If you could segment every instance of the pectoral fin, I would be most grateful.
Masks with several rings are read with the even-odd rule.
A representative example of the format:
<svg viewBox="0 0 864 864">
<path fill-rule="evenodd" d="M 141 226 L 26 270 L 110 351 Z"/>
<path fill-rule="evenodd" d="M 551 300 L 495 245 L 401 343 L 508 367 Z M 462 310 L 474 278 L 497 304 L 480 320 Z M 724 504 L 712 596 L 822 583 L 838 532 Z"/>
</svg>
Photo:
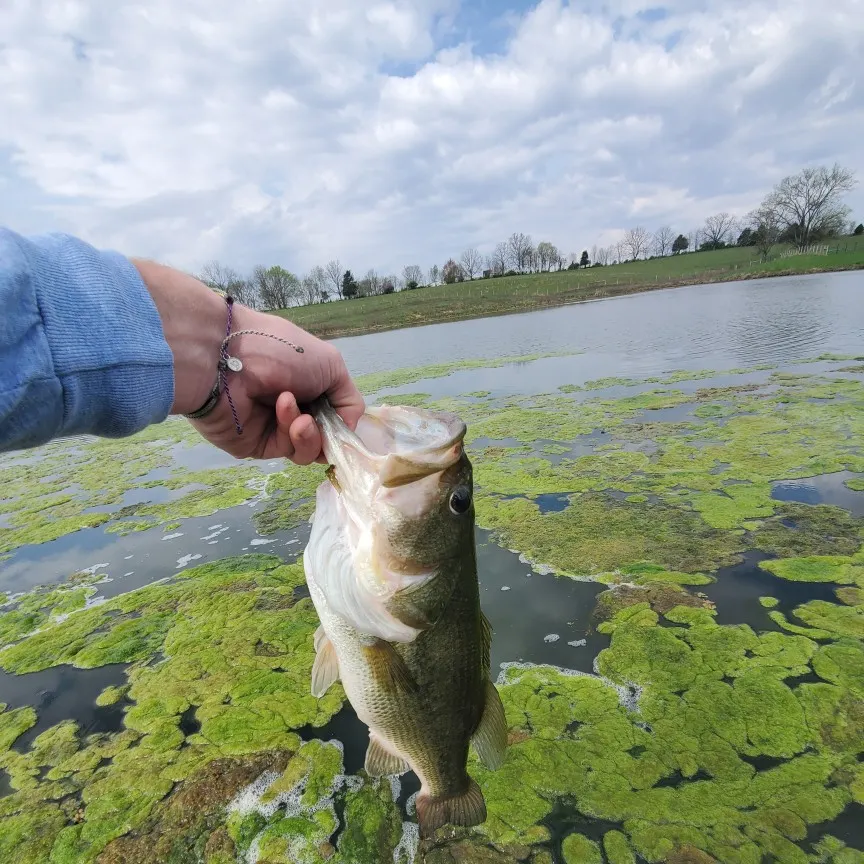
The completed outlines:
<svg viewBox="0 0 864 864">
<path fill-rule="evenodd" d="M 382 640 L 375 640 L 372 644 L 364 645 L 362 649 L 375 681 L 386 691 L 390 693 L 411 693 L 417 691 L 417 685 L 402 658 L 391 644 Z"/>
<path fill-rule="evenodd" d="M 473 745 L 483 765 L 490 770 L 495 770 L 502 764 L 507 742 L 507 724 L 504 709 L 498 692 L 493 683 L 487 679 L 486 684 L 484 711 L 480 722 L 472 738 Z"/>
<path fill-rule="evenodd" d="M 364 766 L 366 773 L 373 777 L 389 775 L 398 775 L 407 772 L 410 768 L 406 761 L 400 757 L 389 752 L 381 743 L 377 737 L 370 733 L 370 738 L 366 753 Z"/>
<path fill-rule="evenodd" d="M 338 659 L 332 644 L 320 625 L 314 636 L 314 643 L 316 654 L 312 670 L 312 684 L 311 688 L 313 696 L 319 698 L 323 696 L 333 683 L 339 679 Z"/>
</svg>

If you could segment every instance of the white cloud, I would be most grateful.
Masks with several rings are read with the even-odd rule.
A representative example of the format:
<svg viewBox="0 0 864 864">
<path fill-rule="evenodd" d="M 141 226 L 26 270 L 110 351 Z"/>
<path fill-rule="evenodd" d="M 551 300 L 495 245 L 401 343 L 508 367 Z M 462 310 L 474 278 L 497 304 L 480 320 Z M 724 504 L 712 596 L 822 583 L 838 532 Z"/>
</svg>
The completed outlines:
<svg viewBox="0 0 864 864">
<path fill-rule="evenodd" d="M 95 243 L 195 269 L 212 256 L 243 269 L 274 261 L 299 271 L 336 256 L 356 271 L 440 262 L 471 244 L 487 249 L 516 229 L 576 252 L 637 223 L 686 231 L 720 208 L 745 213 L 778 178 L 809 163 L 838 161 L 859 170 L 864 101 L 857 69 L 864 50 L 864 20 L 858 0 L 820 6 L 806 0 L 669 1 L 662 9 L 638 0 L 567 2 L 543 0 L 523 12 L 502 10 L 484 31 L 466 25 L 472 0 L 283 0 L 265 0 L 246 6 L 226 0 L 116 0 L 110 4 L 69 0 L 10 0 L 0 10 L 0 222 L 22 230 L 70 230 Z M 864 181 L 849 201 L 864 218 Z M 498 50 L 484 53 L 485 36 Z"/>
</svg>

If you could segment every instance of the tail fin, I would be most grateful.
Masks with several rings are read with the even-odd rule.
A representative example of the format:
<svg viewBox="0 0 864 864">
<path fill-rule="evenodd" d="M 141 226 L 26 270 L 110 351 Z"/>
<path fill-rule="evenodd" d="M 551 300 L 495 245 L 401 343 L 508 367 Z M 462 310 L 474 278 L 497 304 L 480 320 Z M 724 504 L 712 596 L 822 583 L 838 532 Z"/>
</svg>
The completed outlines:
<svg viewBox="0 0 864 864">
<path fill-rule="evenodd" d="M 439 828 L 447 824 L 465 827 L 469 827 L 480 824 L 486 820 L 487 814 L 484 797 L 476 781 L 469 777 L 467 789 L 459 795 L 434 798 L 422 793 L 417 796 L 416 808 L 421 838 L 428 838 Z"/>
</svg>

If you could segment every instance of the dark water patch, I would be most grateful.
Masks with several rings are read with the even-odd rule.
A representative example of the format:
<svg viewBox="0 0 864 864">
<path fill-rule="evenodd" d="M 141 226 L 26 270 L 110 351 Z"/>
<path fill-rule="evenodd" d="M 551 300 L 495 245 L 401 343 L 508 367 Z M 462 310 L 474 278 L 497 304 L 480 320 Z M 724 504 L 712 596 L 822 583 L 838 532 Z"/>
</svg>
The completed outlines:
<svg viewBox="0 0 864 864">
<path fill-rule="evenodd" d="M 86 508 L 81 512 L 86 513 L 116 513 L 129 506 L 145 504 L 157 504 L 177 500 L 194 491 L 209 488 L 204 484 L 187 484 L 180 489 L 170 489 L 162 486 L 152 487 L 143 487 L 139 486 L 125 491 L 119 503 L 108 505 L 102 505 Z"/>
<path fill-rule="evenodd" d="M 563 864 L 564 860 L 562 846 L 564 839 L 571 834 L 578 833 L 597 843 L 602 848 L 603 839 L 606 833 L 615 830 L 621 831 L 621 823 L 586 816 L 579 812 L 574 801 L 566 798 L 560 798 L 555 801 L 551 812 L 539 823 L 547 828 L 550 834 L 550 844 L 554 861 L 558 864 Z"/>
<path fill-rule="evenodd" d="M 396 801 L 398 807 L 403 815 L 403 820 L 411 820 L 408 811 L 408 803 L 410 798 L 419 792 L 421 785 L 419 779 L 413 771 L 410 771 L 400 777 L 400 789 Z"/>
<path fill-rule="evenodd" d="M 743 761 L 753 766 L 756 771 L 768 771 L 789 763 L 789 759 L 764 755 L 758 755 L 752 756 L 739 753 L 739 758 Z"/>
<path fill-rule="evenodd" d="M 493 628 L 491 659 L 492 677 L 496 678 L 502 662 L 523 662 L 537 664 L 548 664 L 591 673 L 593 660 L 598 652 L 609 645 L 610 638 L 593 630 L 591 617 L 596 603 L 596 597 L 606 587 L 593 582 L 582 582 L 549 574 L 538 574 L 519 560 L 519 556 L 495 544 L 488 531 L 477 529 L 477 553 L 481 606 Z M 580 642 L 577 647 L 569 642 Z"/>
<path fill-rule="evenodd" d="M 570 502 L 568 494 L 548 493 L 538 495 L 532 499 L 537 505 L 541 512 L 560 512 L 567 508 Z"/>
<path fill-rule="evenodd" d="M 162 526 L 123 535 L 106 532 L 105 526 L 83 529 L 47 543 L 18 547 L 7 561 L 0 563 L 0 589 L 12 592 L 27 591 L 39 584 L 62 582 L 73 573 L 96 567 L 95 572 L 107 574 L 111 581 L 98 585 L 98 594 L 112 597 L 175 574 L 185 568 L 248 552 L 261 551 L 280 555 L 288 561 L 294 560 L 305 544 L 309 531 L 309 524 L 261 538 L 253 522 L 254 507 L 243 504 L 206 516 L 183 519 L 176 530 L 166 532 Z M 274 541 L 258 546 L 261 540 Z"/>
<path fill-rule="evenodd" d="M 663 423 L 674 423 L 687 422 L 698 427 L 703 421 L 691 414 L 700 405 L 694 401 L 673 406 L 653 409 L 647 409 L 635 417 L 626 419 L 624 424 Z"/>
<path fill-rule="evenodd" d="M 196 718 L 197 705 L 192 705 L 180 715 L 179 728 L 184 736 L 188 737 L 200 731 L 202 723 Z"/>
<path fill-rule="evenodd" d="M 13 793 L 9 775 L 4 770 L 0 769 L 0 798 L 2 798 Z"/>
<path fill-rule="evenodd" d="M 714 778 L 709 774 L 700 768 L 694 775 L 686 778 L 678 768 L 671 774 L 662 778 L 655 783 L 653 788 L 678 788 L 689 783 L 704 781 L 710 781 Z"/>
<path fill-rule="evenodd" d="M 0 671 L 0 701 L 8 703 L 10 708 L 32 706 L 37 712 L 37 724 L 19 737 L 13 746 L 19 753 L 27 750 L 35 738 L 47 729 L 65 720 L 74 720 L 78 725 L 80 735 L 117 732 L 121 729 L 125 705 L 123 700 L 113 705 L 97 706 L 94 701 L 107 686 L 119 687 L 127 683 L 126 674 L 127 664 L 111 664 L 91 669 L 81 669 L 68 665 L 57 666 L 38 672 L 17 675 Z"/>
<path fill-rule="evenodd" d="M 833 820 L 808 826 L 807 841 L 815 844 L 822 836 L 829 835 L 837 838 L 856 850 L 864 851 L 864 805 L 851 801 L 844 810 Z"/>
<path fill-rule="evenodd" d="M 758 567 L 759 562 L 775 557 L 758 551 L 747 551 L 741 563 L 721 569 L 714 574 L 716 581 L 699 589 L 716 604 L 717 615 L 715 620 L 720 624 L 747 624 L 757 631 L 782 629 L 767 616 L 771 610 L 762 606 L 758 599 L 763 596 L 775 597 L 780 603 L 774 608 L 788 615 L 798 606 L 811 600 L 823 600 L 836 603 L 835 586 L 831 583 L 817 583 L 795 582 L 783 579 Z"/>
<path fill-rule="evenodd" d="M 825 683 L 824 679 L 823 679 L 814 672 L 805 673 L 807 674 L 791 677 L 785 680 L 789 686 L 794 688 L 806 684 L 818 684 Z"/>
<path fill-rule="evenodd" d="M 499 438 L 500 439 L 483 436 L 472 441 L 469 446 L 473 450 L 478 450 L 490 447 L 511 449 L 514 448 L 521 448 L 525 446 L 525 443 L 514 437 Z"/>
<path fill-rule="evenodd" d="M 324 741 L 335 739 L 343 745 L 344 751 L 343 757 L 345 774 L 356 774 L 363 768 L 369 739 L 368 727 L 358 717 L 347 698 L 342 707 L 325 725 L 318 727 L 308 724 L 295 731 L 305 741 L 317 739 Z"/>
<path fill-rule="evenodd" d="M 797 502 L 807 504 L 826 504 L 836 506 L 846 510 L 856 516 L 864 517 L 864 492 L 854 491 L 845 485 L 846 480 L 861 479 L 864 474 L 842 471 L 808 478 L 780 481 L 772 484 L 771 497 L 776 500 Z"/>
</svg>

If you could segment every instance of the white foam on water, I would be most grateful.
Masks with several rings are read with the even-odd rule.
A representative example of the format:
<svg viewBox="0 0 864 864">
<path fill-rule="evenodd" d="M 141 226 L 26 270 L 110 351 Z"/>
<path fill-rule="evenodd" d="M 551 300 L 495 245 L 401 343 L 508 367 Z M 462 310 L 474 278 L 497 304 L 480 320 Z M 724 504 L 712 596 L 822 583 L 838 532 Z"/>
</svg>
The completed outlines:
<svg viewBox="0 0 864 864">
<path fill-rule="evenodd" d="M 567 644 L 573 647 L 583 647 L 587 645 L 587 639 L 577 639 L 579 640 L 569 641 Z"/>
<path fill-rule="evenodd" d="M 188 554 L 183 556 L 177 560 L 177 569 L 184 567 L 192 561 L 202 558 L 202 554 Z"/>
<path fill-rule="evenodd" d="M 557 642 L 561 637 L 557 634 L 549 634 L 544 637 L 544 642 L 549 643 Z"/>
<path fill-rule="evenodd" d="M 418 793 L 416 792 L 410 796 L 406 802 L 406 813 L 412 816 L 416 815 L 416 800 Z"/>
<path fill-rule="evenodd" d="M 500 590 L 503 591 L 507 591 L 511 590 L 509 586 L 502 586 Z"/>
<path fill-rule="evenodd" d="M 526 662 L 504 662 L 500 664 L 500 671 L 495 683 L 499 686 L 505 686 L 518 682 L 520 676 L 507 680 L 507 670 L 512 668 L 521 670 L 538 669 L 550 669 L 562 675 L 569 677 L 581 677 L 594 678 L 616 691 L 620 705 L 629 712 L 638 711 L 638 702 L 643 691 L 641 687 L 635 686 L 622 686 L 599 674 L 597 657 L 593 662 L 594 673 L 589 673 L 549 664 L 537 664 Z"/>
<path fill-rule="evenodd" d="M 216 525 L 218 526 L 212 526 L 207 530 L 211 532 L 207 535 L 200 538 L 201 540 L 208 541 L 212 540 L 218 536 L 226 531 L 230 530 L 230 526 Z"/>
<path fill-rule="evenodd" d="M 102 568 L 110 567 L 110 562 L 103 562 L 105 563 L 96 564 L 86 568 L 81 569 L 79 572 L 83 574 L 91 575 L 95 575 L 96 571 Z"/>
<path fill-rule="evenodd" d="M 419 843 L 419 829 L 416 823 L 404 821 L 402 824 L 402 833 L 398 845 L 394 848 L 393 857 L 394 864 L 413 864 L 415 859 Z"/>
<path fill-rule="evenodd" d="M 266 771 L 254 781 L 242 789 L 228 805 L 227 812 L 238 812 L 242 817 L 255 810 L 268 820 L 280 809 L 284 809 L 285 817 L 309 816 L 323 809 L 329 809 L 337 823 L 333 797 L 344 786 L 351 790 L 359 789 L 364 783 L 360 777 L 336 774 L 330 788 L 326 790 L 320 799 L 310 806 L 305 806 L 301 803 L 311 771 L 311 765 L 294 786 L 281 792 L 266 803 L 261 800 L 263 795 L 282 774 L 272 771 Z M 288 850 L 289 860 L 301 860 L 303 837 L 288 839 Z M 255 864 L 258 860 L 260 835 L 252 841 L 246 855 L 246 864 Z M 322 744 L 335 747 L 344 755 L 344 747 L 341 741 L 332 739 Z M 329 840 L 331 835 L 323 839 Z"/>
<path fill-rule="evenodd" d="M 250 546 L 259 546 L 273 544 L 279 541 L 275 539 L 255 538 L 250 541 Z"/>
<path fill-rule="evenodd" d="M 127 555 L 129 556 L 124 556 L 124 560 L 130 560 L 135 556 L 133 555 Z"/>
<path fill-rule="evenodd" d="M 164 540 L 162 541 L 175 539 L 184 536 L 183 532 L 178 532 L 174 533 L 165 535 L 160 539 Z"/>
</svg>

